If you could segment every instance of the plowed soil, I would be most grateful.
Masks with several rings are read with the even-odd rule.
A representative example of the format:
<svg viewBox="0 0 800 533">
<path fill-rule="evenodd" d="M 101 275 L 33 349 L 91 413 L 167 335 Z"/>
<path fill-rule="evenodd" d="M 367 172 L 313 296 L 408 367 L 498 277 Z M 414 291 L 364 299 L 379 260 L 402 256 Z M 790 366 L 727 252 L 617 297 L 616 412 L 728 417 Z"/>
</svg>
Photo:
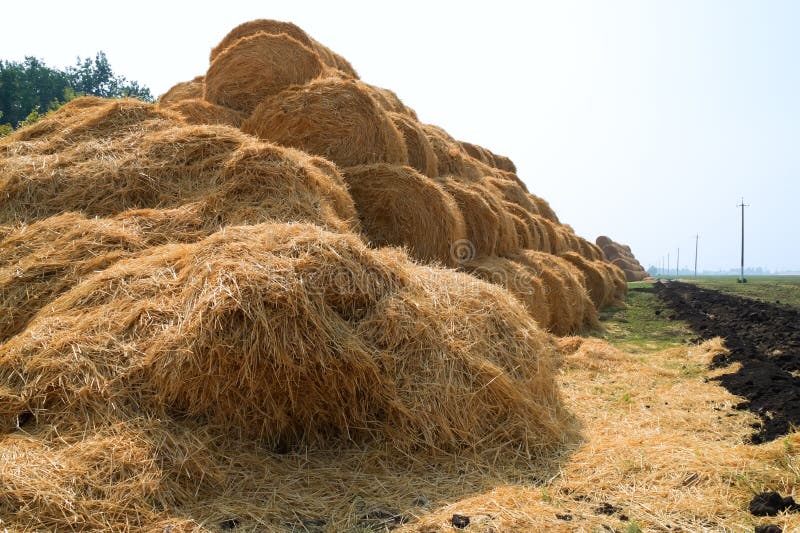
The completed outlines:
<svg viewBox="0 0 800 533">
<path fill-rule="evenodd" d="M 653 289 L 673 312 L 673 317 L 684 321 L 703 340 L 719 336 L 723 338 L 730 354 L 715 357 L 712 367 L 722 367 L 738 361 L 742 366 L 735 372 L 716 378 L 728 391 L 746 399 L 737 407 L 752 411 L 760 417 L 762 424 L 751 437 L 754 443 L 769 441 L 787 434 L 792 426 L 800 426 L 800 310 L 787 305 L 753 300 L 698 287 L 691 284 L 672 281 L 664 283 L 656 283 Z"/>
</svg>

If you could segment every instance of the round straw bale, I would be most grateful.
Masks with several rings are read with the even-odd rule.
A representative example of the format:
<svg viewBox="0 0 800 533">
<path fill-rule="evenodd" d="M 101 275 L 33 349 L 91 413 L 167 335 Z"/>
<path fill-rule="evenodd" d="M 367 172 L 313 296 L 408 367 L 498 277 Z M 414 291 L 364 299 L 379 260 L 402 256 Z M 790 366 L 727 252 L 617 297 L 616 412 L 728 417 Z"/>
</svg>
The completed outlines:
<svg viewBox="0 0 800 533">
<path fill-rule="evenodd" d="M 472 157 L 491 167 L 495 168 L 495 163 L 493 155 L 490 151 L 483 147 L 475 144 L 463 141 L 458 141 L 458 143 L 464 151 Z"/>
<path fill-rule="evenodd" d="M 167 108 L 179 112 L 188 124 L 216 124 L 227 125 L 238 128 L 244 120 L 244 116 L 237 111 L 214 104 L 202 99 L 196 98 L 191 99 L 185 99 L 166 105 Z"/>
<path fill-rule="evenodd" d="M 460 182 L 450 177 L 440 177 L 435 180 L 454 198 L 463 216 L 467 232 L 467 242 L 463 245 L 464 251 L 458 254 L 461 258 L 491 256 L 507 256 L 519 252 L 520 246 L 514 221 L 503 207 L 502 202 L 495 191 L 484 187 L 479 182 L 469 185 Z"/>
<path fill-rule="evenodd" d="M 619 258 L 624 258 L 619 247 L 615 243 L 609 245 L 603 246 L 602 249 L 605 259 L 611 262 Z"/>
<path fill-rule="evenodd" d="M 394 125 L 403 136 L 406 146 L 409 165 L 428 177 L 436 177 L 438 173 L 436 156 L 430 143 L 419 123 L 405 114 L 390 112 L 388 114 Z"/>
<path fill-rule="evenodd" d="M 601 262 L 589 261 L 576 252 L 566 252 L 558 256 L 570 263 L 583 273 L 585 282 L 584 285 L 592 302 L 597 309 L 602 309 L 615 302 L 615 287 L 613 281 L 609 272 L 600 266 Z"/>
<path fill-rule="evenodd" d="M 537 206 L 531 200 L 527 192 L 516 182 L 509 179 L 498 177 L 488 176 L 485 181 L 498 191 L 506 201 L 513 203 L 534 214 L 538 214 Z"/>
<path fill-rule="evenodd" d="M 275 94 L 292 85 L 305 83 L 319 76 L 324 68 L 317 53 L 292 37 L 285 34 L 276 35 L 260 32 L 241 38 L 218 55 L 211 64 L 205 78 L 205 100 L 249 115 L 264 98 Z"/>
<path fill-rule="evenodd" d="M 520 301 L 542 329 L 547 329 L 550 324 L 550 311 L 544 284 L 531 268 L 523 264 L 510 259 L 494 257 L 482 257 L 463 265 L 462 269 L 474 276 L 505 288 Z"/>
<path fill-rule="evenodd" d="M 313 48 L 313 44 L 312 40 L 305 31 L 293 23 L 266 19 L 256 19 L 238 25 L 225 35 L 218 45 L 214 47 L 211 51 L 209 59 L 209 63 L 213 63 L 218 56 L 229 47 L 233 45 L 242 38 L 249 37 L 258 33 L 264 33 L 272 35 L 276 35 L 285 34 L 309 48 Z"/>
<path fill-rule="evenodd" d="M 205 87 L 204 76 L 198 76 L 191 80 L 186 82 L 181 82 L 175 85 L 158 98 L 158 104 L 163 105 L 173 104 L 184 100 L 195 99 L 199 99 L 203 98 Z"/>
<path fill-rule="evenodd" d="M 504 209 L 513 217 L 519 238 L 520 247 L 524 249 L 543 250 L 545 251 L 549 249 L 549 243 L 543 235 L 538 223 L 531 212 L 514 203 L 504 200 L 503 205 Z"/>
<path fill-rule="evenodd" d="M 351 78 L 359 78 L 350 63 L 340 56 L 310 37 L 304 30 L 292 23 L 266 19 L 258 19 L 243 23 L 231 30 L 211 52 L 210 57 L 210 62 L 214 61 L 223 51 L 240 39 L 261 32 L 274 35 L 286 34 L 311 49 L 316 51 L 325 65 L 340 70 Z"/>
<path fill-rule="evenodd" d="M 620 304 L 624 303 L 628 288 L 625 273 L 617 266 L 602 260 L 595 261 L 598 266 L 606 271 L 613 284 L 613 299 L 612 304 Z"/>
<path fill-rule="evenodd" d="M 480 161 L 467 154 L 459 144 L 441 128 L 432 125 L 422 124 L 422 128 L 429 140 L 437 159 L 439 175 L 449 175 L 468 181 L 480 180 L 487 176 L 492 175 L 492 169 Z"/>
<path fill-rule="evenodd" d="M 455 265 L 459 262 L 453 251 L 466 237 L 466 229 L 462 215 L 454 199 L 435 182 L 411 168 L 385 164 L 374 164 L 344 168 L 343 173 L 360 219 L 363 231 L 372 244 L 378 246 L 406 246 L 413 257 L 424 262 L 438 262 L 445 265 Z"/>
<path fill-rule="evenodd" d="M 517 172 L 516 166 L 510 158 L 497 154 L 493 154 L 494 159 L 496 168 L 510 172 L 515 173 Z"/>
<path fill-rule="evenodd" d="M 560 222 L 554 211 L 552 209 L 547 201 L 535 195 L 528 193 L 531 200 L 536 207 L 537 213 L 554 223 L 559 224 Z"/>
<path fill-rule="evenodd" d="M 541 251 L 556 254 L 566 251 L 562 241 L 561 235 L 556 226 L 551 220 L 539 215 L 532 215 L 533 222 L 539 231 L 542 238 L 541 247 Z"/>
<path fill-rule="evenodd" d="M 550 323 L 548 329 L 557 335 L 563 335 L 579 332 L 594 327 L 598 324 L 597 311 L 587 293 L 583 274 L 567 261 L 555 255 L 543 252 L 525 250 L 515 259 L 521 263 L 533 269 L 534 275 L 540 278 L 544 284 L 550 311 Z"/>
<path fill-rule="evenodd" d="M 349 80 L 343 81 L 324 77 L 303 86 L 291 87 L 263 101 L 243 125 L 242 129 L 261 138 L 286 146 L 291 146 L 327 158 L 341 167 L 383 162 L 403 165 L 409 163 L 402 135 L 360 82 Z"/>
<path fill-rule="evenodd" d="M 578 242 L 579 248 L 578 252 L 585 258 L 589 260 L 594 261 L 603 260 L 602 251 L 595 245 L 582 237 L 578 236 Z"/>
<path fill-rule="evenodd" d="M 609 237 L 605 236 L 598 236 L 596 239 L 596 244 L 601 248 L 603 248 L 608 245 L 613 244 L 613 242 Z"/>
<path fill-rule="evenodd" d="M 385 111 L 404 115 L 415 121 L 417 120 L 417 116 L 414 110 L 406 106 L 392 90 L 370 85 L 365 83 L 364 86 L 367 88 L 371 95 Z"/>
</svg>

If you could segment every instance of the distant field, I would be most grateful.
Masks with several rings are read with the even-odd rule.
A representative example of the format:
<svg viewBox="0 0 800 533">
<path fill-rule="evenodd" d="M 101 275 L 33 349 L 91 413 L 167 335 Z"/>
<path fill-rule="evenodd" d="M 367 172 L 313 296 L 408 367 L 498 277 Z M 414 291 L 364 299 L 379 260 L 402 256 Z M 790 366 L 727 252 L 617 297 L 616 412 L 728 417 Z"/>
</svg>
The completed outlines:
<svg viewBox="0 0 800 533">
<path fill-rule="evenodd" d="M 728 293 L 772 303 L 779 302 L 800 308 L 800 276 L 746 276 L 747 282 L 743 284 L 737 283 L 737 276 L 698 276 L 697 278 L 689 277 L 680 279 L 705 288 L 713 289 Z"/>
</svg>

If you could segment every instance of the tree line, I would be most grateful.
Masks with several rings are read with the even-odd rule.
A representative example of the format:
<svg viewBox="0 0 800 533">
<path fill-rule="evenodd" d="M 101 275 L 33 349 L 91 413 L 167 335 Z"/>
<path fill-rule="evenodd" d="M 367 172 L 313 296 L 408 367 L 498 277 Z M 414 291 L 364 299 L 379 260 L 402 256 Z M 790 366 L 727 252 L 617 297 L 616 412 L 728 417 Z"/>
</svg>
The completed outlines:
<svg viewBox="0 0 800 533">
<path fill-rule="evenodd" d="M 36 121 L 42 115 L 57 108 L 75 97 L 86 95 L 112 98 L 117 97 L 133 97 L 148 101 L 154 100 L 149 89 L 135 81 L 129 81 L 125 77 L 114 73 L 104 52 L 100 51 L 92 58 L 78 59 L 75 65 L 62 70 L 47 66 L 43 61 L 34 57 L 27 57 L 21 62 L 0 60 L 0 136 L 8 133 L 13 129 Z"/>
</svg>

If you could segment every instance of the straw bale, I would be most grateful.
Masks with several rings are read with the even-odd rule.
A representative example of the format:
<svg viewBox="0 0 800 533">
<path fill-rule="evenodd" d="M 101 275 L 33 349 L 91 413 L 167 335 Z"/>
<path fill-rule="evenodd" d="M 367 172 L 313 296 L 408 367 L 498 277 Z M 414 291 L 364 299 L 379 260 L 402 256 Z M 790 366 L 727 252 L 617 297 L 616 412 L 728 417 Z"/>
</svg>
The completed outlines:
<svg viewBox="0 0 800 533">
<path fill-rule="evenodd" d="M 204 98 L 205 85 L 204 76 L 198 76 L 189 81 L 181 82 L 176 84 L 158 98 L 158 104 L 163 105 L 174 104 L 183 100 L 198 99 Z"/>
<path fill-rule="evenodd" d="M 358 213 L 363 231 L 371 244 L 378 246 L 405 246 L 412 257 L 424 262 L 438 262 L 445 265 L 456 265 L 459 258 L 454 255 L 459 242 L 466 239 L 466 229 L 463 217 L 454 199 L 435 182 L 411 168 L 382 163 L 344 168 L 343 172 Z"/>
<path fill-rule="evenodd" d="M 496 168 L 510 172 L 516 173 L 517 171 L 516 167 L 512 160 L 506 156 L 495 154 L 493 154 L 494 159 Z"/>
<path fill-rule="evenodd" d="M 96 413 L 96 424 L 108 416 L 144 409 L 158 417 L 173 413 L 214 422 L 235 435 L 257 439 L 268 445 L 340 446 L 343 442 L 372 442 L 401 449 L 448 450 L 488 443 L 512 444 L 535 453 L 562 438 L 564 422 L 552 373 L 552 345 L 519 303 L 502 290 L 463 274 L 415 265 L 399 252 L 370 250 L 355 235 L 329 233 L 316 226 L 294 224 L 229 227 L 199 242 L 151 248 L 93 275 L 50 303 L 49 309 L 32 320 L 24 333 L 5 342 L 0 353 L 0 376 L 17 402 L 0 402 L 0 416 L 16 415 L 20 408 L 36 413 L 41 424 L 65 408 L 76 413 Z"/>
<path fill-rule="evenodd" d="M 547 237 L 540 226 L 534 214 L 515 203 L 504 201 L 503 206 L 507 213 L 513 218 L 517 231 L 520 248 L 544 251 L 549 251 L 549 242 Z"/>
<path fill-rule="evenodd" d="M 213 103 L 239 111 L 245 114 L 250 114 L 262 100 L 292 85 L 305 83 L 319 76 L 324 68 L 318 53 L 286 34 L 277 35 L 261 32 L 241 38 L 215 57 L 205 76 L 205 99 Z"/>
<path fill-rule="evenodd" d="M 285 34 L 298 41 L 318 53 L 325 65 L 339 70 L 351 78 L 358 78 L 357 74 L 349 62 L 312 38 L 303 30 L 292 23 L 266 19 L 256 19 L 239 25 L 229 32 L 211 52 L 210 57 L 210 62 L 214 61 L 222 52 L 242 38 L 250 36 L 260 32 L 275 35 Z"/>
<path fill-rule="evenodd" d="M 537 213 L 554 223 L 559 224 L 560 222 L 558 218 L 547 201 L 533 194 L 528 193 L 532 202 L 536 207 Z"/>
<path fill-rule="evenodd" d="M 429 140 L 437 159 L 438 167 L 438 174 L 444 176 L 453 176 L 462 180 L 469 181 L 481 180 L 486 176 L 492 175 L 494 169 L 472 157 L 448 134 L 440 128 L 432 125 L 422 124 L 422 128 Z"/>
<path fill-rule="evenodd" d="M 625 302 L 628 287 L 625 273 L 617 266 L 607 262 L 604 260 L 598 260 L 597 262 L 598 266 L 606 270 L 614 288 L 613 293 L 613 299 L 612 304 L 620 304 Z"/>
<path fill-rule="evenodd" d="M 484 147 L 471 143 L 463 141 L 457 141 L 461 148 L 472 157 L 493 168 L 511 173 L 516 173 L 516 168 L 513 162 L 508 157 L 496 154 Z"/>
<path fill-rule="evenodd" d="M 516 204 L 527 211 L 533 214 L 539 214 L 537 207 L 531 200 L 523 185 L 512 179 L 505 177 L 488 176 L 485 181 L 499 192 L 506 201 Z"/>
<path fill-rule="evenodd" d="M 432 147 L 420 124 L 405 114 L 390 112 L 389 117 L 403 137 L 406 146 L 409 165 L 421 173 L 432 178 L 438 175 L 438 165 L 436 157 Z"/>
<path fill-rule="evenodd" d="M 594 327 L 598 324 L 597 311 L 586 290 L 584 276 L 580 271 L 567 261 L 553 254 L 528 250 L 524 250 L 514 259 L 534 270 L 534 275 L 540 278 L 544 284 L 551 316 L 550 325 L 548 329 L 557 335 L 565 335 L 582 331 Z"/>
<path fill-rule="evenodd" d="M 549 329 L 551 316 L 544 283 L 540 277 L 536 275 L 534 270 L 522 263 L 510 259 L 495 257 L 483 257 L 464 264 L 462 269 L 474 276 L 505 288 L 523 304 L 528 312 L 542 329 Z"/>
<path fill-rule="evenodd" d="M 188 124 L 215 124 L 226 125 L 239 128 L 246 117 L 234 110 L 220 106 L 199 98 L 185 99 L 166 105 L 167 108 L 179 112 Z"/>
<path fill-rule="evenodd" d="M 463 150 L 472 157 L 491 167 L 495 168 L 495 161 L 492 153 L 487 149 L 481 146 L 464 141 L 458 141 L 458 143 Z"/>
<path fill-rule="evenodd" d="M 286 146 L 291 146 L 328 159 L 342 167 L 382 162 L 403 165 L 408 163 L 407 151 L 402 135 L 360 82 L 349 80 L 344 81 L 323 77 L 303 86 L 291 87 L 263 101 L 243 125 L 242 129 L 261 138 Z"/>
<path fill-rule="evenodd" d="M 18 130 L 0 140 L 0 156 L 23 156 L 28 152 L 43 155 L 59 152 L 69 153 L 71 148 L 80 149 L 80 144 L 86 141 L 92 141 L 103 144 L 129 135 L 132 129 L 143 131 L 155 130 L 184 123 L 180 114 L 139 100 L 126 98 L 113 100 L 94 97 L 81 97 L 71 101 L 32 125 Z M 71 161 L 63 161 L 62 167 L 70 165 Z M 0 180 L 4 177 L 0 172 Z"/>
<path fill-rule="evenodd" d="M 386 112 L 397 113 L 405 116 L 417 122 L 417 116 L 415 111 L 404 104 L 394 92 L 388 89 L 383 88 L 371 85 L 365 83 L 364 86 L 369 90 L 370 94 Z"/>
<path fill-rule="evenodd" d="M 602 309 L 620 301 L 615 293 L 616 288 L 610 272 L 603 267 L 603 261 L 591 261 L 586 259 L 576 252 L 566 252 L 558 256 L 570 263 L 583 273 L 585 282 L 584 285 L 592 302 L 597 309 Z"/>
<path fill-rule="evenodd" d="M 566 251 L 561 234 L 557 226 L 551 220 L 540 215 L 532 215 L 531 217 L 543 238 L 542 241 L 541 251 L 548 252 L 554 254 L 558 254 Z"/>
<path fill-rule="evenodd" d="M 613 242 L 609 237 L 605 236 L 598 236 L 596 239 L 596 244 L 601 248 L 603 248 L 608 245 L 613 244 Z"/>
<path fill-rule="evenodd" d="M 104 105 L 83 107 L 83 115 L 70 108 L 50 114 L 38 124 L 41 130 L 56 129 L 63 123 L 67 132 L 74 132 L 76 141 L 60 154 L 50 154 L 51 148 L 67 144 L 61 133 L 32 141 L 18 142 L 33 137 L 26 129 L 0 142 L 0 190 L 5 200 L 0 207 L 0 224 L 13 224 L 33 221 L 71 211 L 80 212 L 90 216 L 110 216 L 132 209 L 173 209 L 189 205 L 196 207 L 209 233 L 226 224 L 258 223 L 269 220 L 313 222 L 338 231 L 358 229 L 355 209 L 341 177 L 311 156 L 302 152 L 257 141 L 235 129 L 223 126 L 186 126 L 179 117 L 167 114 L 152 104 L 137 105 L 126 115 L 124 102 L 108 101 Z M 119 122 L 124 122 L 127 136 L 122 138 L 108 132 Z"/>
<path fill-rule="evenodd" d="M 440 177 L 435 180 L 453 197 L 463 216 L 467 233 L 467 242 L 465 247 L 470 248 L 463 253 L 459 253 L 459 257 L 509 256 L 519 252 L 520 245 L 514 221 L 505 209 L 496 191 L 484 186 L 480 183 L 466 184 L 451 177 Z"/>
</svg>

